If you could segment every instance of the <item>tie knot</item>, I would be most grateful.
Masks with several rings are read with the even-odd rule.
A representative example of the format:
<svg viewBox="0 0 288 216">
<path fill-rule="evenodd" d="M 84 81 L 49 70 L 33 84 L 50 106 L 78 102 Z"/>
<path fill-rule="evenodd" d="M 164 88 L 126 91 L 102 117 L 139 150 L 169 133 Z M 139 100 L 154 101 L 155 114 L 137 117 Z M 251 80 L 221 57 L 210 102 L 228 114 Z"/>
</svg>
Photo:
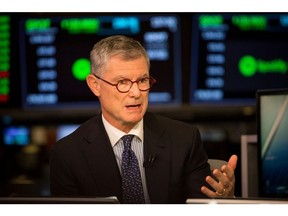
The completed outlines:
<svg viewBox="0 0 288 216">
<path fill-rule="evenodd" d="M 130 148 L 131 146 L 131 142 L 134 136 L 135 135 L 125 135 L 120 139 L 122 139 L 124 143 L 124 147 L 126 148 L 126 147 Z"/>
</svg>

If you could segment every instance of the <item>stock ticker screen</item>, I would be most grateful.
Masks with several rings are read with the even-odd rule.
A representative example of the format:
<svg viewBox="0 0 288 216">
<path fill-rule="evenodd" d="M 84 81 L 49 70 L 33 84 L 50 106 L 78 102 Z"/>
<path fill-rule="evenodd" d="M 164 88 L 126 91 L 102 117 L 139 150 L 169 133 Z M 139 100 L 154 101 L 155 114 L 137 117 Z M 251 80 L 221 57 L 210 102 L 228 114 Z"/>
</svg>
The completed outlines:
<svg viewBox="0 0 288 216">
<path fill-rule="evenodd" d="M 89 56 L 94 44 L 105 37 L 112 35 L 121 34 L 129 36 L 139 41 L 146 49 L 151 61 L 151 67 L 150 74 L 156 78 L 157 82 L 150 91 L 149 104 L 179 104 L 182 102 L 181 89 L 181 48 L 180 21 L 178 17 L 174 15 L 155 15 L 157 14 L 150 15 L 146 14 L 136 15 L 131 14 L 97 15 L 97 14 L 81 16 L 60 14 L 52 15 L 48 13 L 40 16 L 36 14 L 21 18 L 19 22 L 21 74 L 22 88 L 22 103 L 24 108 L 57 107 L 77 107 L 98 106 L 99 104 L 96 97 L 87 86 L 85 78 L 90 72 L 90 63 Z"/>
<path fill-rule="evenodd" d="M 9 16 L 5 14 L 0 14 L 0 103 L 3 107 L 6 104 L 10 103 L 11 98 L 10 97 L 11 91 L 10 87 L 11 65 L 11 60 L 10 56 L 11 52 L 11 28 L 10 30 L 11 23 L 10 16 Z"/>
<path fill-rule="evenodd" d="M 209 14 L 198 14 L 193 17 L 192 31 L 190 91 L 190 103 L 195 104 L 248 105 L 255 105 L 255 95 L 257 89 L 268 89 L 288 87 L 288 56 L 287 52 L 288 48 L 288 14 L 254 13 L 225 13 L 219 14 L 215 13 Z"/>
<path fill-rule="evenodd" d="M 150 105 L 156 104 L 165 105 L 179 105 L 186 103 L 193 105 L 255 105 L 255 92 L 259 89 L 268 89 L 288 87 L 287 63 L 288 59 L 288 13 L 282 13 L 141 13 L 137 14 L 133 13 L 0 13 L 0 107 L 20 107 L 25 109 L 36 108 L 74 108 L 99 106 L 99 102 L 87 86 L 85 78 L 90 71 L 89 53 L 95 43 L 107 36 L 118 34 L 123 34 L 139 40 L 146 49 L 151 60 L 151 75 L 156 78 L 157 82 L 150 91 L 149 101 Z"/>
</svg>

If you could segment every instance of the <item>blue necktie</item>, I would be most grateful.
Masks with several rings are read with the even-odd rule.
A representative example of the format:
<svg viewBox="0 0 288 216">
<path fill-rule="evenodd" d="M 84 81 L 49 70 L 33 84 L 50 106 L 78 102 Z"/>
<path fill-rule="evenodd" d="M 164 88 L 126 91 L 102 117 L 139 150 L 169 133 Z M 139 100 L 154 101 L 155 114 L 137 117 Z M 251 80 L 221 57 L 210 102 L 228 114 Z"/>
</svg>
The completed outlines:
<svg viewBox="0 0 288 216">
<path fill-rule="evenodd" d="M 123 199 L 123 203 L 130 204 L 138 204 L 145 203 L 143 190 L 140 171 L 137 159 L 135 154 L 131 148 L 131 142 L 134 136 L 135 135 L 126 135 L 121 138 L 123 140 L 124 144 L 124 149 L 122 155 L 122 162 L 121 166 L 122 174 L 122 179 Z"/>
</svg>

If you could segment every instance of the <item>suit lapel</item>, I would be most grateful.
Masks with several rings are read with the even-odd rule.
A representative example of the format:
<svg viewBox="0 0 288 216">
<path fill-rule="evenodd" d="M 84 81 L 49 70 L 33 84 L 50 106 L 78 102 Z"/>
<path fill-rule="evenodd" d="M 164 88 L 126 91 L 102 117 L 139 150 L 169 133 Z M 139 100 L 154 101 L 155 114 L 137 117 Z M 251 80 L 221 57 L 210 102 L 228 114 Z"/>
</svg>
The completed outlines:
<svg viewBox="0 0 288 216">
<path fill-rule="evenodd" d="M 91 190 L 95 190 L 97 194 L 101 194 L 101 196 L 116 196 L 122 203 L 122 197 L 121 176 L 109 139 L 102 122 L 101 115 L 99 115 L 90 121 L 87 127 L 87 132 L 83 137 L 86 141 L 85 145 L 82 145 L 82 151 L 87 160 L 87 163 L 93 175 L 95 184 Z M 151 203 L 167 203 L 168 198 L 170 167 L 170 161 L 171 147 L 168 136 L 162 126 L 158 123 L 156 118 L 150 114 L 146 114 L 144 118 L 144 157 L 146 161 L 150 155 L 154 155 L 155 159 L 152 165 L 145 168 L 146 181 Z"/>
<path fill-rule="evenodd" d="M 155 158 L 152 164 L 145 168 L 145 172 L 147 184 L 148 191 L 150 198 L 151 203 L 167 203 L 168 197 L 169 180 L 170 160 L 170 155 L 171 149 L 169 139 L 164 129 L 158 123 L 154 116 L 151 116 L 146 114 L 144 120 L 144 157 L 146 161 L 149 160 L 149 156 L 153 156 Z M 154 118 L 153 120 L 150 118 Z"/>
<path fill-rule="evenodd" d="M 107 134 L 105 130 L 102 122 L 101 115 L 98 115 L 91 123 L 84 139 L 87 141 L 87 145 L 84 145 L 82 149 L 85 156 L 87 160 L 88 165 L 90 168 L 93 175 L 97 194 L 101 194 L 103 196 L 116 196 L 121 202 L 122 196 L 121 181 L 121 177 L 119 169 Z"/>
</svg>

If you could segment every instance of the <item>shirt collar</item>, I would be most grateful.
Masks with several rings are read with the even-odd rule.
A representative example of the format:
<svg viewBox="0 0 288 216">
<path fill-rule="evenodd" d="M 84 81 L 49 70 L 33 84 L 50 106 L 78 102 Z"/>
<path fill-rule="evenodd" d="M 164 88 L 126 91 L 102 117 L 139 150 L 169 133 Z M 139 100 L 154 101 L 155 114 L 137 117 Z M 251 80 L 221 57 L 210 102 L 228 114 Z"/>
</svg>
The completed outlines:
<svg viewBox="0 0 288 216">
<path fill-rule="evenodd" d="M 122 136 L 126 135 L 127 134 L 113 126 L 104 118 L 103 113 L 102 115 L 102 120 L 107 133 L 112 147 L 117 143 Z M 143 130 L 143 119 L 140 120 L 128 133 L 128 134 L 132 134 L 138 137 L 142 142 L 144 141 Z"/>
</svg>

